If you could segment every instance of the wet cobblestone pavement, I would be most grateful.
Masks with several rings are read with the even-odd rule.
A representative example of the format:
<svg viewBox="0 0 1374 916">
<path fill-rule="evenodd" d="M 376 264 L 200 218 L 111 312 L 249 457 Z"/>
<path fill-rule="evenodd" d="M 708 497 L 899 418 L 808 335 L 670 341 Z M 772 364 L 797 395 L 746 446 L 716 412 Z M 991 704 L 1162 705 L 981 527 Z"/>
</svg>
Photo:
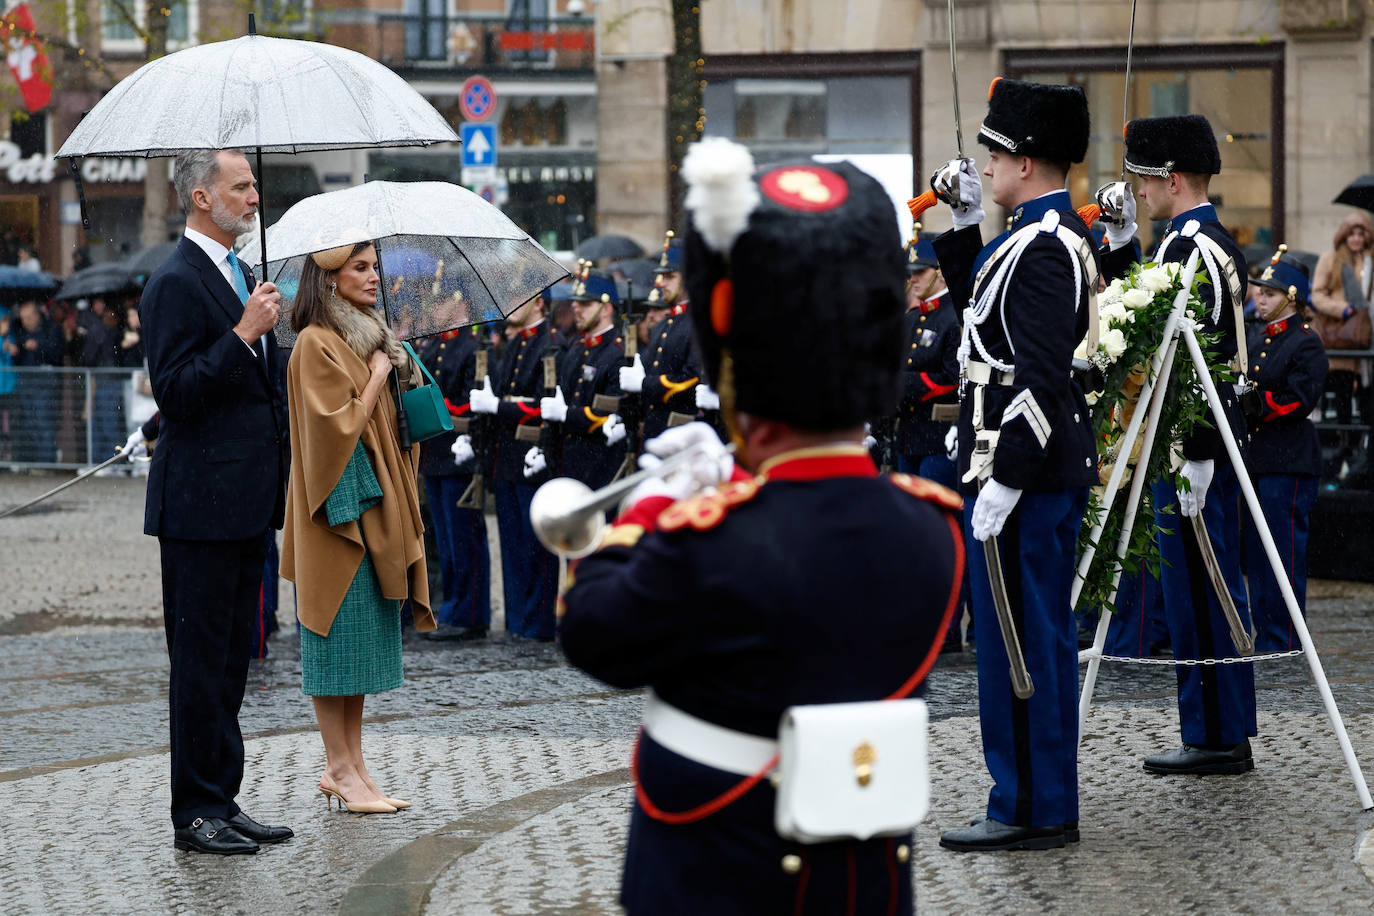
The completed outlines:
<svg viewBox="0 0 1374 916">
<path fill-rule="evenodd" d="M 301 694 L 289 583 L 283 589 L 282 632 L 271 641 L 271 657 L 253 665 L 241 720 L 249 756 L 241 803 L 258 819 L 293 826 L 297 838 L 253 856 L 222 859 L 173 851 L 167 814 L 166 657 L 162 633 L 156 541 L 141 535 L 143 481 L 104 477 L 70 488 L 36 512 L 0 520 L 0 552 L 5 558 L 0 618 L 0 913 L 260 913 L 613 914 L 630 800 L 627 760 L 643 695 L 611 690 L 565 666 L 556 646 L 505 638 L 459 646 L 405 637 L 406 686 L 368 699 L 366 735 L 370 766 L 385 790 L 416 803 L 408 812 L 366 817 L 328 811 L 315 785 L 324 760 L 308 699 Z M 1303 659 L 1269 662 L 1256 670 L 1261 714 L 1255 772 L 1242 777 L 1167 779 L 1144 774 L 1139 758 L 1177 743 L 1172 669 L 1104 664 L 1080 756 L 1083 840 L 1080 845 L 1050 852 L 961 855 L 938 850 L 938 834 L 981 812 L 988 786 L 978 737 L 973 656 L 944 656 L 931 677 L 933 810 L 919 831 L 913 864 L 921 913 L 1366 913 L 1374 909 L 1374 841 L 1364 843 L 1374 817 L 1362 811 Z M 1374 778 L 1374 587 L 1314 581 L 1309 621 L 1357 753 Z M 65 478 L 0 475 L 0 508 L 32 498 Z"/>
</svg>

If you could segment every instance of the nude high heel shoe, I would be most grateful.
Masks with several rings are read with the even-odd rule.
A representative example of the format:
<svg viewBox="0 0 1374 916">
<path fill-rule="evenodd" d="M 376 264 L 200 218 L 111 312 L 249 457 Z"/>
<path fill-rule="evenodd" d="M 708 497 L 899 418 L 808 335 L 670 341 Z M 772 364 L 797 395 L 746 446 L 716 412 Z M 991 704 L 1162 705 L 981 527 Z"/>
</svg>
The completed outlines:
<svg viewBox="0 0 1374 916">
<path fill-rule="evenodd" d="M 390 796 L 383 796 L 383 800 L 388 804 L 399 810 L 412 807 L 412 803 L 408 801 L 389 797 Z"/>
<path fill-rule="evenodd" d="M 337 789 L 332 783 L 327 786 L 323 780 L 319 786 L 320 792 L 326 797 L 328 807 L 332 811 L 334 798 L 338 800 L 340 809 L 362 814 L 381 813 L 395 813 L 398 808 L 384 801 L 372 802 L 349 802 Z"/>
</svg>

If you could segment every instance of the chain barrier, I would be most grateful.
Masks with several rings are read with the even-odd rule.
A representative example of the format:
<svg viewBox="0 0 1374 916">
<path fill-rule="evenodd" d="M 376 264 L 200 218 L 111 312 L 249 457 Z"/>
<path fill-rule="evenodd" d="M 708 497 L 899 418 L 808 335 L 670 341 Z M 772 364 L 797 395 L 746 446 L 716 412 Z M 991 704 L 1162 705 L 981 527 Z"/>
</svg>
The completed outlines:
<svg viewBox="0 0 1374 916">
<path fill-rule="evenodd" d="M 1253 656 L 1199 659 L 1180 659 L 1127 657 L 1108 655 L 1101 656 L 1101 660 L 1129 664 L 1167 666 L 1214 666 L 1220 664 L 1250 663 L 1298 656 L 1303 654 L 1303 650 L 1298 649 Z"/>
</svg>

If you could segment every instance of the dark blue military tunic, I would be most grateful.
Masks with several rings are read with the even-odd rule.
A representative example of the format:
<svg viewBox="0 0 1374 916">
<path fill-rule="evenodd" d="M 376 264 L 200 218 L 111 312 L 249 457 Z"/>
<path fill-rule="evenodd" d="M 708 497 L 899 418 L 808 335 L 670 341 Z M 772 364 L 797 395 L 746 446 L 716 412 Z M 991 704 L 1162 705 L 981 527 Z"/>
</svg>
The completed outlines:
<svg viewBox="0 0 1374 916">
<path fill-rule="evenodd" d="M 602 431 L 607 418 L 618 410 L 620 396 L 619 371 L 623 364 L 624 350 L 622 339 L 612 327 L 599 335 L 583 335 L 564 350 L 560 357 L 559 384 L 565 398 L 568 412 L 562 427 L 560 475 L 575 478 L 595 490 L 609 483 L 623 462 L 626 448 L 624 439 L 611 446 Z"/>
<path fill-rule="evenodd" d="M 1308 416 L 1320 401 L 1328 368 L 1327 355 L 1320 340 L 1297 315 L 1264 325 L 1249 340 L 1249 379 L 1256 386 L 1251 395 L 1254 409 L 1245 411 L 1251 435 L 1247 460 L 1261 508 L 1284 569 L 1305 617 L 1306 559 L 1310 513 L 1317 494 L 1321 464 L 1321 452 L 1317 432 Z M 1261 652 L 1282 651 L 1301 647 L 1287 607 L 1251 516 L 1247 510 L 1245 563 L 1251 610 L 1256 630 L 1256 649 Z"/>
<path fill-rule="evenodd" d="M 952 231 L 934 241 L 954 301 L 966 303 L 993 284 L 1003 260 L 995 260 L 975 291 L 975 268 L 993 259 L 1002 244 L 1024 229 L 1035 233 L 1004 280 L 1005 298 L 999 295 L 978 329 L 983 349 L 972 347 L 972 360 L 995 359 L 1014 368 L 1014 377 L 1001 376 L 983 388 L 985 428 L 1001 430 L 992 465 L 992 478 L 1023 493 L 998 539 L 1010 606 L 1035 691 L 1028 699 L 1017 698 L 1010 687 L 1008 655 L 997 623 L 983 544 L 972 537 L 971 523 L 976 495 L 965 506 L 971 596 L 978 654 L 980 716 L 985 760 L 993 782 L 986 815 L 1002 823 L 1046 828 L 1077 821 L 1077 627 L 1070 601 L 1077 538 L 1090 486 L 1098 482 L 1096 454 L 1084 394 L 1070 372 L 1073 351 L 1087 332 L 1090 306 L 1085 271 L 1076 270 L 1067 246 L 1041 222 L 1049 213 L 1079 239 L 1087 238 L 1087 228 L 1072 210 L 1068 193 L 1060 190 L 1017 207 L 1010 232 L 983 248 L 977 228 Z M 966 382 L 959 422 L 960 475 L 968 471 L 973 440 L 974 381 Z M 976 483 L 968 482 L 965 493 L 977 493 Z"/>
<path fill-rule="evenodd" d="M 441 334 L 425 339 L 417 353 L 436 380 L 454 422 L 455 430 L 430 439 L 421 444 L 420 472 L 423 477 L 429 511 L 433 521 L 444 598 L 434 608 L 438 622 L 449 626 L 488 627 L 490 622 L 490 560 L 485 519 L 482 509 L 461 508 L 458 504 L 471 485 L 482 459 L 476 455 L 458 466 L 450 449 L 458 435 L 470 435 L 475 449 L 486 449 L 484 439 L 490 436 L 491 417 L 472 417 L 468 404 L 469 391 L 482 383 L 475 370 L 481 342 L 475 327 Z"/>
<path fill-rule="evenodd" d="M 697 418 L 695 387 L 702 375 L 699 359 L 695 352 L 690 320 L 686 314 L 688 302 L 677 303 L 650 331 L 648 346 L 639 354 L 645 371 L 642 393 L 644 416 L 644 441 L 653 438 L 668 428 L 672 414 L 678 414 L 683 422 Z"/>
<path fill-rule="evenodd" d="M 730 500 L 710 495 L 670 506 L 666 498 L 644 500 L 619 520 L 600 550 L 577 564 L 562 623 L 563 646 L 572 664 L 619 688 L 651 686 L 658 696 L 691 715 L 751 735 L 775 738 L 782 712 L 792 705 L 882 699 L 933 663 L 953 608 L 956 571 L 963 559 L 948 507 L 958 504 L 953 492 L 907 476 L 881 477 L 865 450 L 852 446 L 778 457 L 763 465 L 761 478 L 732 485 Z M 635 804 L 621 900 L 631 914 L 912 913 L 910 869 L 897 847 L 910 844 L 910 836 L 863 842 L 802 845 L 782 840 L 773 829 L 774 790 L 764 778 L 738 800 L 690 824 L 666 824 Z M 710 801 L 741 782 L 741 777 L 682 757 L 645 736 L 638 749 L 638 776 L 646 798 L 657 812 L 681 813 Z M 801 870 L 788 874 L 781 865 L 787 855 L 800 856 Z"/>
<path fill-rule="evenodd" d="M 547 320 L 521 332 L 508 342 L 493 381 L 493 392 L 501 398 L 495 423 L 494 491 L 499 529 L 507 630 L 516 635 L 539 639 L 552 639 L 555 633 L 555 606 L 557 587 L 557 559 L 537 541 L 530 522 L 529 506 L 537 486 L 550 478 L 548 469 L 530 477 L 524 476 L 525 458 L 530 448 L 540 445 L 542 430 L 539 399 L 549 393 L 544 384 L 543 357 L 551 344 Z M 531 439 L 518 438 L 517 431 L 523 429 Z"/>
<path fill-rule="evenodd" d="M 1167 478 L 1151 483 L 1156 510 L 1173 514 L 1177 522 L 1155 536 L 1163 562 L 1159 579 L 1173 652 L 1178 659 L 1236 657 L 1237 652 L 1218 598 L 1210 583 L 1192 525 L 1178 515 L 1175 481 Z M 1230 748 L 1256 734 L 1253 668 L 1248 663 L 1204 666 L 1181 666 L 1176 669 L 1181 736 L 1185 744 L 1210 748 Z M 1195 220 L 1198 233 L 1222 250 L 1225 261 L 1214 277 L 1200 258 L 1197 276 L 1202 278 L 1202 332 L 1220 337 L 1212 349 L 1212 358 L 1226 363 L 1237 355 L 1238 341 L 1233 302 L 1247 276 L 1244 255 L 1218 220 L 1215 209 L 1207 203 L 1172 218 L 1165 226 L 1165 239 L 1177 232 L 1164 251 L 1162 262 L 1185 264 L 1199 243 L 1183 234 Z M 1229 460 L 1216 425 L 1199 425 L 1183 444 L 1184 457 L 1194 460 L 1214 459 L 1214 475 L 1201 512 L 1227 588 L 1243 621 L 1250 615 L 1241 567 L 1240 493 L 1237 472 Z M 1216 384 L 1229 425 L 1242 446 L 1246 436 L 1232 383 Z M 1133 249 L 1129 245 L 1101 256 L 1108 277 L 1124 277 L 1136 259 Z"/>
<path fill-rule="evenodd" d="M 930 414 L 935 405 L 957 405 L 959 373 L 957 354 L 961 329 L 958 307 L 946 290 L 906 311 L 904 318 L 907 346 L 897 420 L 897 448 L 901 456 L 918 461 L 928 455 L 945 454 L 945 435 L 951 424 L 951 420 L 933 421 Z"/>
</svg>

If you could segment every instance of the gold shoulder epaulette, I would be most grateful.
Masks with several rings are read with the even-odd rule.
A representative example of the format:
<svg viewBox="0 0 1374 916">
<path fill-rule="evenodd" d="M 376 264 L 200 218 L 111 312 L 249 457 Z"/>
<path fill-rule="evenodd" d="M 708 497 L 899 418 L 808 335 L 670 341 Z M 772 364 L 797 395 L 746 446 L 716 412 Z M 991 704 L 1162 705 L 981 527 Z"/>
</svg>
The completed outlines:
<svg viewBox="0 0 1374 916">
<path fill-rule="evenodd" d="M 702 531 L 714 528 L 723 520 L 729 509 L 752 499 L 761 487 L 755 479 L 729 482 L 712 491 L 675 503 L 667 508 L 658 516 L 657 526 L 660 531 L 671 532 L 687 527 Z"/>
<path fill-rule="evenodd" d="M 915 497 L 933 503 L 950 510 L 958 510 L 963 508 L 963 498 L 958 492 L 925 478 L 904 473 L 892 473 L 890 477 L 891 482 L 901 489 Z"/>
</svg>

